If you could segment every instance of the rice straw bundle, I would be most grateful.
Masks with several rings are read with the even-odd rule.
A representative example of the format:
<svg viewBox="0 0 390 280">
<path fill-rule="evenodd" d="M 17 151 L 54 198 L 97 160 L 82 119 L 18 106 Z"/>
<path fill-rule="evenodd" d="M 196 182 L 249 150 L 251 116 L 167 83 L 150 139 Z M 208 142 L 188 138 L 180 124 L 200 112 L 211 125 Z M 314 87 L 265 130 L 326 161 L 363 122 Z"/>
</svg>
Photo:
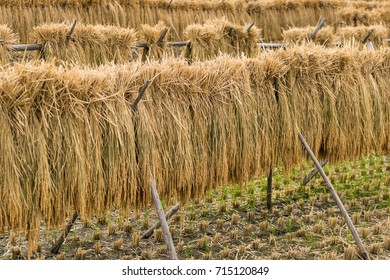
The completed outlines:
<svg viewBox="0 0 390 280">
<path fill-rule="evenodd" d="M 162 36 L 163 32 L 166 27 L 164 23 L 161 20 L 157 25 L 151 26 L 146 24 L 142 24 L 139 30 L 140 41 L 148 46 L 147 48 L 144 48 L 142 56 L 142 61 L 146 61 L 146 59 L 155 59 L 157 60 L 163 58 L 167 51 L 167 36 L 164 36 L 161 41 L 159 41 L 161 36 Z"/>
<path fill-rule="evenodd" d="M 191 58 L 198 60 L 204 60 L 214 58 L 221 53 L 226 53 L 235 56 L 239 56 L 243 54 L 250 57 L 255 56 L 258 52 L 259 31 L 256 27 L 252 27 L 249 32 L 246 32 L 244 26 L 240 26 L 230 23 L 223 18 L 221 19 L 209 21 L 202 25 L 194 24 L 187 26 L 185 33 L 185 38 L 191 42 L 191 52 L 190 54 Z"/>
<path fill-rule="evenodd" d="M 309 41 L 311 35 L 315 29 L 315 27 L 311 26 L 313 27 L 298 28 L 296 27 L 285 30 L 283 32 L 284 41 L 287 42 L 300 43 Z M 320 29 L 317 34 L 313 41 L 314 42 L 320 44 L 320 45 L 331 46 L 334 44 L 336 38 L 334 34 L 333 28 L 329 26 L 327 26 Z"/>
<path fill-rule="evenodd" d="M 349 41 L 353 39 L 358 42 L 362 42 L 372 29 L 375 31 L 370 35 L 369 40 L 376 46 L 382 45 L 385 43 L 385 39 L 389 38 L 389 32 L 388 28 L 382 25 L 377 25 L 373 26 L 369 26 L 347 27 L 342 27 L 338 29 L 337 34 L 341 41 Z"/>
<path fill-rule="evenodd" d="M 249 2 L 247 5 L 247 9 L 256 25 L 262 28 L 264 37 L 266 41 L 278 41 L 282 40 L 282 30 L 289 26 L 302 27 L 309 25 L 315 25 L 319 18 L 325 17 L 330 25 L 331 24 L 336 21 L 337 10 L 347 4 L 343 1 L 335 0 L 330 1 L 314 0 L 275 0 L 259 1 L 255 0 Z"/>
<path fill-rule="evenodd" d="M 18 42 L 18 36 L 14 33 L 12 31 L 8 26 L 4 25 L 0 25 L 0 65 L 2 65 L 9 64 L 14 56 L 14 53 L 7 48 L 7 45 L 12 44 L 14 44 Z"/>
<path fill-rule="evenodd" d="M 183 34 L 186 27 L 191 24 L 204 24 L 207 19 L 225 16 L 229 20 L 237 24 L 244 24 L 251 21 L 251 20 L 247 13 L 244 1 L 240 0 L 235 0 L 217 1 L 211 0 L 207 1 L 195 0 L 175 0 L 171 1 L 159 0 L 148 0 L 142 1 L 141 8 L 143 11 L 144 19 L 140 22 L 152 25 L 156 23 L 160 20 L 164 21 L 166 25 L 170 27 L 173 31 L 170 35 L 169 40 L 178 41 L 183 40 Z"/>
<path fill-rule="evenodd" d="M 333 161 L 357 158 L 370 152 L 390 153 L 390 82 L 390 50 L 383 48 L 374 52 L 365 49 L 349 48 L 328 49 L 311 43 L 262 54 L 253 58 L 233 58 L 222 56 L 205 62 L 197 61 L 189 65 L 185 62 L 172 59 L 144 63 L 136 62 L 123 65 L 106 65 L 95 68 L 65 64 L 59 67 L 52 63 L 36 63 L 18 64 L 0 70 L 0 194 L 2 201 L 0 208 L 0 230 L 15 229 L 28 232 L 30 244 L 36 239 L 40 220 L 43 219 L 48 227 L 63 225 L 67 216 L 76 209 L 83 219 L 115 209 L 121 209 L 128 213 L 130 207 L 140 208 L 150 202 L 150 176 L 155 177 L 160 196 L 169 201 L 179 199 L 184 203 L 190 199 L 203 196 L 208 190 L 230 183 L 244 185 L 255 176 L 262 175 L 281 162 L 287 170 L 300 163 L 305 155 L 297 136 L 298 131 L 303 133 L 314 153 Z M 140 88 L 148 78 L 153 81 L 134 112 L 131 108 Z"/>
<path fill-rule="evenodd" d="M 0 23 L 7 23 L 16 31 L 20 33 L 21 43 L 28 43 L 31 39 L 29 35 L 34 27 L 39 25 L 60 22 L 77 20 L 81 23 L 94 25 L 98 24 L 111 25 L 126 28 L 137 28 L 142 24 L 156 25 L 161 20 L 174 31 L 168 39 L 173 41 L 177 40 L 181 40 L 183 31 L 186 25 L 193 23 L 204 23 L 205 18 L 212 18 L 225 15 L 231 20 L 241 24 L 250 21 L 250 18 L 246 12 L 245 5 L 242 0 L 227 0 L 222 3 L 217 1 L 207 1 L 175 0 L 171 2 L 164 0 L 146 0 L 142 1 L 126 0 L 122 1 L 104 0 L 95 1 L 83 0 L 82 1 L 74 0 L 69 1 L 63 0 L 50 1 L 48 0 L 32 0 L 28 1 L 12 0 L 7 0 L 0 3 Z"/>
<path fill-rule="evenodd" d="M 185 37 L 191 42 L 191 50 L 188 58 L 192 59 L 205 60 L 215 57 L 220 53 L 221 43 L 224 34 L 221 32 L 220 27 L 210 22 L 202 25 L 200 24 L 192 24 L 186 27 L 185 33 Z"/>
<path fill-rule="evenodd" d="M 366 25 L 371 24 L 371 21 L 369 17 L 369 12 L 367 11 L 363 8 L 356 8 L 348 6 L 341 9 L 337 12 L 337 15 L 340 20 L 345 24 L 349 26 L 353 26 L 355 23 L 361 25 Z"/>
<path fill-rule="evenodd" d="M 135 174 L 136 170 L 135 159 L 134 134 L 130 108 L 122 93 L 113 94 L 113 83 L 109 72 L 101 73 L 97 70 L 83 70 L 77 69 L 69 70 L 59 69 L 50 64 L 45 64 L 40 66 L 26 65 L 15 66 L 2 80 L 0 101 L 2 110 L 1 133 L 4 141 L 0 149 L 4 151 L 4 163 L 0 171 L 2 179 L 0 190 L 2 197 L 6 198 L 1 207 L 0 229 L 6 226 L 28 231 L 32 241 L 39 230 L 40 218 L 44 219 L 48 227 L 64 224 L 66 217 L 76 209 L 82 217 L 89 217 L 93 214 L 103 213 L 121 202 L 121 207 L 128 210 L 131 204 L 131 193 L 124 189 L 130 185 L 136 186 Z"/>
<path fill-rule="evenodd" d="M 136 27 L 140 22 L 138 15 L 135 11 L 139 11 L 138 1 L 129 1 L 124 8 L 116 2 L 108 0 L 95 1 L 81 0 L 83 1 L 73 0 L 69 1 L 61 0 L 56 1 L 42 0 L 23 1 L 13 0 L 2 1 L 0 8 L 0 23 L 9 23 L 13 30 L 17 31 L 20 35 L 21 43 L 30 43 L 31 39 L 30 35 L 35 26 L 46 24 L 64 22 L 71 22 L 75 20 L 81 23 L 94 25 L 98 24 L 113 25 L 120 27 Z M 125 11 L 132 11 L 131 14 Z"/>
<path fill-rule="evenodd" d="M 256 26 L 252 26 L 248 33 L 246 30 L 246 26 L 237 25 L 226 20 L 226 18 L 222 18 L 211 21 L 215 24 L 219 26 L 223 34 L 222 51 L 237 56 L 241 55 L 243 53 L 249 57 L 253 57 L 257 55 L 259 50 L 258 45 L 260 38 L 260 30 Z"/>
<path fill-rule="evenodd" d="M 70 61 L 92 65 L 97 65 L 109 62 L 121 63 L 130 61 L 134 58 L 132 51 L 137 40 L 137 36 L 134 29 L 120 28 L 112 26 L 92 25 L 76 25 L 74 31 L 68 39 L 71 24 L 62 23 L 60 24 L 45 24 L 34 28 L 33 37 L 35 42 L 44 44 L 43 54 L 46 59 L 55 59 L 58 61 Z"/>
</svg>

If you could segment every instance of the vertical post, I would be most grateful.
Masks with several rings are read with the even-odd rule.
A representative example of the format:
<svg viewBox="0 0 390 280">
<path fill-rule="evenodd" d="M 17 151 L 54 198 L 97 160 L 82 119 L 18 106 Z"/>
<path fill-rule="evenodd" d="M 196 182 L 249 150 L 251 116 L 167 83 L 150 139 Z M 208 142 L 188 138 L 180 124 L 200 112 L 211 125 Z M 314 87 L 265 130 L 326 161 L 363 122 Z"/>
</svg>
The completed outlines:
<svg viewBox="0 0 390 280">
<path fill-rule="evenodd" d="M 342 215 L 346 221 L 346 222 L 359 249 L 361 255 L 365 260 L 369 260 L 369 256 L 353 224 L 351 219 L 348 214 L 344 206 L 337 193 L 323 169 L 301 133 L 299 132 L 298 136 L 304 147 L 308 153 L 319 171 L 330 191 L 332 195 L 336 202 L 336 203 L 340 210 Z"/>
<path fill-rule="evenodd" d="M 272 175 L 272 168 L 271 166 L 269 174 L 267 178 L 267 207 L 270 211 L 272 208 Z"/>
<path fill-rule="evenodd" d="M 353 18 L 354 27 L 358 26 L 357 25 L 358 15 L 356 11 Z"/>
<path fill-rule="evenodd" d="M 167 221 L 165 217 L 159 196 L 157 190 L 155 181 L 153 177 L 151 178 L 152 196 L 153 202 L 156 208 L 160 224 L 163 231 L 164 240 L 167 246 L 168 252 L 169 255 L 171 260 L 176 260 L 178 259 L 173 242 L 172 237 L 170 233 Z"/>
</svg>

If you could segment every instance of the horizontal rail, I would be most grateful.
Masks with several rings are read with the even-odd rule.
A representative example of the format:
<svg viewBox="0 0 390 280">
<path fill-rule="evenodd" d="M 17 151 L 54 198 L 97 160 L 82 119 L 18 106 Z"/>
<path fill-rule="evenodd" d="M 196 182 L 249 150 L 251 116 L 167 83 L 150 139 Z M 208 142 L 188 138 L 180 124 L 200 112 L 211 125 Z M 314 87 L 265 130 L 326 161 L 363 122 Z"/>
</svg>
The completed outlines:
<svg viewBox="0 0 390 280">
<path fill-rule="evenodd" d="M 187 41 L 183 42 L 167 42 L 167 45 L 170 46 L 175 47 L 179 47 L 190 46 L 191 44 L 191 42 L 190 41 Z"/>
<path fill-rule="evenodd" d="M 10 45 L 6 45 L 8 49 L 14 51 L 31 51 L 42 50 L 43 46 L 43 44 L 14 44 Z M 283 48 L 287 46 L 287 44 L 273 43 L 260 43 L 257 45 L 263 48 Z M 191 41 L 184 41 L 182 42 L 167 42 L 167 45 L 173 47 L 183 47 L 191 45 Z M 134 47 L 141 48 L 148 48 L 148 45 L 144 43 L 137 43 Z"/>
<path fill-rule="evenodd" d="M 13 45 L 9 45 L 6 47 L 10 50 L 15 51 L 29 51 L 42 50 L 43 46 L 43 44 L 15 44 Z"/>
<path fill-rule="evenodd" d="M 287 47 L 287 44 L 277 43 L 260 43 L 257 45 L 263 48 L 283 48 Z"/>
</svg>

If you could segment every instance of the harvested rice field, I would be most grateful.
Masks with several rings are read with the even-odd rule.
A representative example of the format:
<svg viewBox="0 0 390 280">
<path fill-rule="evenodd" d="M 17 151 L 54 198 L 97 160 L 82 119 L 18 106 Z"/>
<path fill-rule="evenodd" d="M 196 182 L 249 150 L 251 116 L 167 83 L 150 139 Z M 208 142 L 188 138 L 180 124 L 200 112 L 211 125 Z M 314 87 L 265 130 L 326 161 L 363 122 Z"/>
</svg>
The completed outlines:
<svg viewBox="0 0 390 280">
<path fill-rule="evenodd" d="M 390 6 L 388 1 L 376 0 L 141 0 L 28 0 L 0 0 L 0 259 L 175 259 L 173 251 L 182 259 L 390 259 Z M 143 239 L 145 231 L 177 203 L 181 206 L 170 219 L 164 235 L 162 229 L 152 230 L 153 236 Z M 306 185 L 300 183 L 312 168 L 314 157 L 330 161 L 324 168 L 335 188 L 330 185 L 322 171 Z M 173 246 L 164 238 L 171 233 Z"/>
<path fill-rule="evenodd" d="M 305 187 L 301 186 L 302 179 L 312 169 L 311 164 L 306 164 L 300 169 L 295 169 L 287 174 L 280 169 L 274 171 L 273 208 L 269 211 L 266 206 L 266 178 L 261 178 L 253 181 L 244 188 L 237 185 L 225 186 L 216 191 L 209 192 L 204 199 L 190 201 L 169 220 L 169 226 L 178 255 L 180 259 L 285 259 L 312 260 L 359 259 L 353 239 L 319 173 Z M 149 239 L 139 239 L 146 230 L 157 222 L 154 207 L 149 206 L 136 213 L 131 213 L 129 220 L 124 218 L 118 210 L 103 216 L 81 221 L 77 221 L 58 254 L 52 255 L 49 250 L 59 235 L 59 230 L 42 231 L 40 241 L 31 256 L 35 259 L 167 259 L 167 249 L 163 241 L 161 228 L 156 230 Z M 390 156 L 371 156 L 355 161 L 335 164 L 329 163 L 325 168 L 354 223 L 372 259 L 390 259 Z M 16 232 L 0 235 L 1 259 L 27 259 L 27 243 L 24 235 Z M 165 205 L 163 200 L 164 208 L 169 209 L 171 205 Z"/>
</svg>

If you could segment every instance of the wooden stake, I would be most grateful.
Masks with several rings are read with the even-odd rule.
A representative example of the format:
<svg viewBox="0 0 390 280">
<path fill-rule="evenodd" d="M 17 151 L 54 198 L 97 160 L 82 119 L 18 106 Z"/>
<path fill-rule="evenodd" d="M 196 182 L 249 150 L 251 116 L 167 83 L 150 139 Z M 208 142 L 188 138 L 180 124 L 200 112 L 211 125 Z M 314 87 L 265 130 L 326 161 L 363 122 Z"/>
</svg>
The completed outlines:
<svg viewBox="0 0 390 280">
<path fill-rule="evenodd" d="M 317 167 L 313 169 L 308 175 L 308 176 L 305 177 L 301 185 L 304 186 L 319 172 L 319 170 Z M 327 160 L 323 160 L 325 161 L 322 161 L 320 165 L 322 166 L 320 167 L 324 167 L 328 161 Z"/>
<path fill-rule="evenodd" d="M 267 209 L 271 210 L 272 208 L 272 168 L 270 168 L 270 170 L 269 174 L 267 178 Z"/>
<path fill-rule="evenodd" d="M 63 232 L 52 248 L 51 251 L 51 253 L 55 254 L 59 254 L 58 253 L 61 247 L 69 233 L 71 229 L 78 217 L 78 213 L 76 210 L 73 214 L 72 218 L 68 223 L 64 229 Z"/>
<path fill-rule="evenodd" d="M 362 43 L 365 44 L 368 40 L 374 31 L 374 28 L 373 28 L 370 30 L 369 31 L 363 40 Z"/>
<path fill-rule="evenodd" d="M 254 25 L 254 22 L 252 22 L 246 27 L 245 32 L 248 33 Z"/>
<path fill-rule="evenodd" d="M 304 138 L 300 132 L 298 135 L 301 142 L 313 161 L 315 165 L 319 171 L 335 200 L 345 220 L 359 249 L 361 255 L 363 259 L 368 260 L 369 256 L 357 232 L 355 227 L 352 222 L 343 204 L 334 188 L 329 179 L 325 173 L 317 159 Z"/>
<path fill-rule="evenodd" d="M 142 98 L 147 89 L 151 82 L 150 80 L 147 80 L 144 85 L 140 88 L 139 93 L 134 102 L 132 105 L 132 109 L 134 112 L 139 102 Z"/>
<path fill-rule="evenodd" d="M 146 239 L 153 235 L 154 230 L 160 227 L 160 222 L 158 222 L 147 230 L 147 231 L 142 234 L 141 239 Z M 180 204 L 178 203 L 170 209 L 165 215 L 166 220 L 168 220 L 179 210 L 180 206 Z"/>
<path fill-rule="evenodd" d="M 70 39 L 75 29 L 77 22 L 77 20 L 75 20 L 70 30 L 67 34 L 66 36 L 65 45 L 68 46 L 70 41 Z"/>
<path fill-rule="evenodd" d="M 169 255 L 171 260 L 176 260 L 178 259 L 173 242 L 172 237 L 169 230 L 167 221 L 166 221 L 165 217 L 159 196 L 157 190 L 155 181 L 153 177 L 151 179 L 152 196 L 153 202 L 156 208 L 161 227 L 163 231 L 164 240 L 167 246 L 168 252 Z"/>
<path fill-rule="evenodd" d="M 162 32 L 156 44 L 159 44 L 157 45 L 161 44 L 165 37 L 168 31 L 168 28 L 165 27 Z"/>
<path fill-rule="evenodd" d="M 326 20 L 325 18 L 321 18 L 321 19 L 318 24 L 314 31 L 313 32 L 310 37 L 310 40 L 314 40 L 316 36 L 319 31 L 325 24 Z"/>
</svg>

